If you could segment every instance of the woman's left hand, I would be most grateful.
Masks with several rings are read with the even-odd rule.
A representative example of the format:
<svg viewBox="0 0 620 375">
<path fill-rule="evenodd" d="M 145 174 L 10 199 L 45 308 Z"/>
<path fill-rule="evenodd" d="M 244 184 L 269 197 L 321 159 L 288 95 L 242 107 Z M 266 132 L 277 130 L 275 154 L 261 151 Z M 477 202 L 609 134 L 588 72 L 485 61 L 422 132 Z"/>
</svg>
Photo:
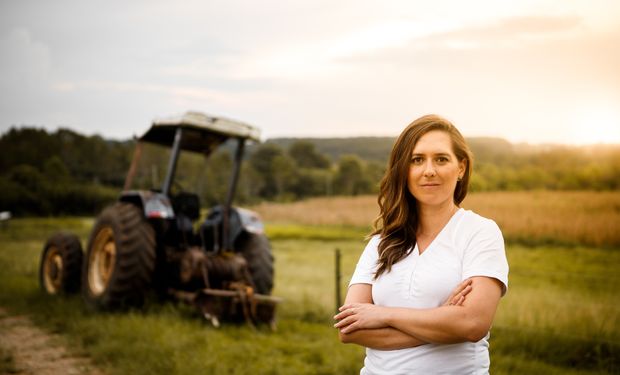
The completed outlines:
<svg viewBox="0 0 620 375">
<path fill-rule="evenodd" d="M 462 306 L 464 302 L 466 297 L 472 290 L 472 280 L 473 279 L 469 278 L 460 283 L 452 292 L 448 299 L 441 306 Z"/>
<path fill-rule="evenodd" d="M 349 333 L 359 329 L 372 329 L 388 327 L 388 326 L 385 322 L 385 311 L 383 307 L 368 303 L 349 303 L 339 308 L 340 313 L 334 316 L 334 319 L 338 321 L 333 327 L 340 329 L 341 333 Z"/>
</svg>

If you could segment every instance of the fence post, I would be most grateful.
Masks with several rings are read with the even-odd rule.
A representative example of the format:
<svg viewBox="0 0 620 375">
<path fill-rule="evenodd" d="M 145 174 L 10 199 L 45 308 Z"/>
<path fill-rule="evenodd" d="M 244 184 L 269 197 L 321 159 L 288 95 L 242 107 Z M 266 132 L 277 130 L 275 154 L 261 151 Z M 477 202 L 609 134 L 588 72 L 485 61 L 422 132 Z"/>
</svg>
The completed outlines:
<svg viewBox="0 0 620 375">
<path fill-rule="evenodd" d="M 335 251 L 335 301 L 336 303 L 335 310 L 337 314 L 341 305 L 341 269 L 340 265 L 341 261 L 341 254 L 340 249 L 336 248 Z"/>
</svg>

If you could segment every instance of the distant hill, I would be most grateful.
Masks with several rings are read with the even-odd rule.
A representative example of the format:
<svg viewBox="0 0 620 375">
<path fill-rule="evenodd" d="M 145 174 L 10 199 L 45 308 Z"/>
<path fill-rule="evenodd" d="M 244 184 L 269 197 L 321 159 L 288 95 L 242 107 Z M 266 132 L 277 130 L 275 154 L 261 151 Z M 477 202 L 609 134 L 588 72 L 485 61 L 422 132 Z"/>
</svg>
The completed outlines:
<svg viewBox="0 0 620 375">
<path fill-rule="evenodd" d="M 295 142 L 302 141 L 310 142 L 314 144 L 318 152 L 324 154 L 330 158 L 332 162 L 337 162 L 342 155 L 355 154 L 361 158 L 368 161 L 374 161 L 382 163 L 386 162 L 396 138 L 388 137 L 348 137 L 346 138 L 278 138 L 268 139 L 266 142 L 275 144 L 285 149 Z"/>
<path fill-rule="evenodd" d="M 305 141 L 313 143 L 318 151 L 323 154 L 328 155 L 333 162 L 337 162 L 342 155 L 355 154 L 364 160 L 377 162 L 382 164 L 386 163 L 396 138 L 397 137 L 348 137 L 346 138 L 278 138 L 268 139 L 266 142 L 275 144 L 285 149 L 295 142 L 300 141 Z M 476 161 L 503 161 L 508 160 L 514 156 L 515 150 L 513 144 L 501 138 L 483 137 L 472 137 L 466 139 L 474 154 Z"/>
</svg>

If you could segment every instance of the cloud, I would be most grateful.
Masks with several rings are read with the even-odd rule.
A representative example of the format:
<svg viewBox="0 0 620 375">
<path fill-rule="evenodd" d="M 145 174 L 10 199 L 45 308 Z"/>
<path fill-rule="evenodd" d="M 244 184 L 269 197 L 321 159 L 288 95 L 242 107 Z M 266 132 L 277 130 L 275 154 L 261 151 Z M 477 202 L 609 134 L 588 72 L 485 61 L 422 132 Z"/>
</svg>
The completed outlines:
<svg viewBox="0 0 620 375">
<path fill-rule="evenodd" d="M 442 46 L 451 48 L 512 47 L 526 43 L 552 39 L 563 39 L 584 31 L 582 18 L 575 16 L 565 16 L 561 17 L 551 16 L 522 16 L 502 19 L 494 23 L 481 26 L 465 28 L 444 33 L 438 33 L 415 42 L 420 43 L 424 46 Z"/>
<path fill-rule="evenodd" d="M 250 64 L 229 66 L 238 68 L 238 75 L 245 78 L 255 78 L 263 74 L 269 77 L 305 81 L 347 75 L 361 63 L 367 62 L 371 64 L 391 60 L 391 64 L 402 65 L 411 64 L 412 60 L 406 56 L 416 56 L 415 61 L 425 57 L 423 51 L 431 51 L 431 58 L 445 54 L 440 50 L 494 49 L 517 48 L 526 45 L 566 39 L 584 31 L 583 20 L 577 16 L 524 16 L 505 18 L 495 22 L 476 26 L 466 25 L 454 21 L 394 20 L 361 27 L 319 42 L 301 45 L 294 45 L 270 55 L 257 55 L 245 60 L 253 62 Z"/>
<path fill-rule="evenodd" d="M 324 35 L 315 39 L 301 41 L 290 39 L 285 42 L 260 49 L 253 48 L 240 52 L 222 54 L 207 58 L 197 59 L 167 68 L 165 73 L 200 78 L 225 77 L 234 80 L 269 80 L 271 84 L 277 81 L 286 82 L 305 82 L 335 78 L 344 73 L 351 67 L 347 62 L 349 58 L 366 54 L 379 53 L 383 50 L 403 48 L 412 38 L 421 38 L 455 29 L 457 25 L 453 22 L 443 21 L 406 21 L 394 19 L 360 25 L 355 25 L 334 35 Z"/>
</svg>

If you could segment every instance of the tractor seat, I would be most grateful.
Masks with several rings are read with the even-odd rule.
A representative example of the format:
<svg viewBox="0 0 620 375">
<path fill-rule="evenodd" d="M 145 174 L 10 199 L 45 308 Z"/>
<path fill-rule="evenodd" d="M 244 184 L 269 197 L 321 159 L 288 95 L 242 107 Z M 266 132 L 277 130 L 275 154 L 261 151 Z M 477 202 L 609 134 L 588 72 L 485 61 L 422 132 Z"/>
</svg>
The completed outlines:
<svg viewBox="0 0 620 375">
<path fill-rule="evenodd" d="M 184 216 L 192 222 L 196 220 L 200 217 L 200 204 L 198 195 L 192 193 L 182 192 L 177 194 L 172 197 L 172 203 L 175 214 L 178 217 Z"/>
</svg>

